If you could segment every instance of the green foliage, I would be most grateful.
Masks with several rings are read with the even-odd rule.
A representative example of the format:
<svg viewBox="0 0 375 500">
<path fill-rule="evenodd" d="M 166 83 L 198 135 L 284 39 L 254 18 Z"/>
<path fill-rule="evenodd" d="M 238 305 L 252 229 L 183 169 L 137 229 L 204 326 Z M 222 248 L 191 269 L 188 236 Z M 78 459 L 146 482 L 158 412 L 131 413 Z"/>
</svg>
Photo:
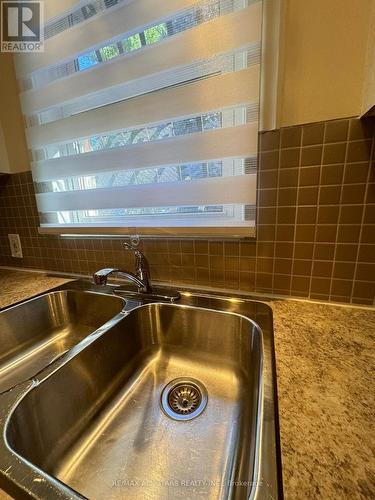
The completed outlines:
<svg viewBox="0 0 375 500">
<path fill-rule="evenodd" d="M 140 48 L 141 46 L 141 42 L 139 34 L 135 34 L 127 38 L 121 42 L 123 47 L 124 52 L 129 52 Z"/>
<path fill-rule="evenodd" d="M 160 24 L 155 26 L 147 29 L 144 32 L 145 37 L 146 41 L 147 44 L 151 44 L 155 43 L 164 38 L 168 36 L 167 26 L 164 22 Z"/>
</svg>

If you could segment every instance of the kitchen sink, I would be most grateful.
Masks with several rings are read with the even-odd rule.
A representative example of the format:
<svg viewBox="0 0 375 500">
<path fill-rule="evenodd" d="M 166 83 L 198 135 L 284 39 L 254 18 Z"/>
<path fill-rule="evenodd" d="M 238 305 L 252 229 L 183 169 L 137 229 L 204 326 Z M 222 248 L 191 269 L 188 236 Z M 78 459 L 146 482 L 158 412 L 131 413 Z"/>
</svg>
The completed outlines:
<svg viewBox="0 0 375 500">
<path fill-rule="evenodd" d="M 179 304 L 135 302 L 122 318 L 101 334 L 87 339 L 61 359 L 40 372 L 37 377 L 0 396 L 0 430 L 4 438 L 0 442 L 0 486 L 16 497 L 47 499 L 164 499 L 168 498 L 249 499 L 281 498 L 281 482 L 279 476 L 276 398 L 272 338 L 272 316 L 268 306 L 255 302 L 183 293 Z"/>
<path fill-rule="evenodd" d="M 43 368 L 52 362 L 79 342 L 121 312 L 124 306 L 124 301 L 116 297 L 87 292 L 61 290 L 40 296 L 4 310 L 0 312 L 0 392 L 6 391 L 15 385 L 33 376 Z"/>
</svg>

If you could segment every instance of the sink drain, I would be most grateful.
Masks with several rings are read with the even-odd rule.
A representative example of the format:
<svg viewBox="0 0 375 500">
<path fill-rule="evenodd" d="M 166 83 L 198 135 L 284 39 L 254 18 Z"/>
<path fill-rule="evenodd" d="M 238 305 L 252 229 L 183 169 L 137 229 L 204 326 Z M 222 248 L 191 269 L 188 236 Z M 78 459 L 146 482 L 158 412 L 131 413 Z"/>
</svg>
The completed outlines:
<svg viewBox="0 0 375 500">
<path fill-rule="evenodd" d="M 184 421 L 192 419 L 196 417 L 202 413 L 206 406 L 208 398 L 206 389 L 201 383 L 194 379 L 186 378 L 179 378 L 170 382 L 163 390 L 161 397 L 161 406 L 166 415 L 176 420 L 180 420 Z"/>
</svg>

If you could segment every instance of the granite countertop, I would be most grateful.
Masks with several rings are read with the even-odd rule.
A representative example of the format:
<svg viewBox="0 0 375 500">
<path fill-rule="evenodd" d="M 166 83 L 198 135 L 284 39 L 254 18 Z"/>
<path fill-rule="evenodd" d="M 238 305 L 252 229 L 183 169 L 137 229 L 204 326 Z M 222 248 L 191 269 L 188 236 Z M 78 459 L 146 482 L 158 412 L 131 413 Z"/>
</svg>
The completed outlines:
<svg viewBox="0 0 375 500">
<path fill-rule="evenodd" d="M 283 471 L 284 495 L 287 500 L 323 499 L 328 500 L 375 498 L 375 439 L 373 430 L 375 419 L 375 397 L 374 393 L 375 357 L 374 343 L 375 331 L 375 309 L 335 305 L 298 300 L 264 300 L 273 308 L 278 387 L 280 425 Z M 44 274 L 0 270 L 0 308 L 19 301 L 65 283 L 69 279 L 49 277 Z"/>
<path fill-rule="evenodd" d="M 39 273 L 1 269 L 0 270 L 0 309 L 44 292 L 45 291 L 63 284 L 71 280 L 58 277 L 50 277 L 43 273 Z"/>
</svg>

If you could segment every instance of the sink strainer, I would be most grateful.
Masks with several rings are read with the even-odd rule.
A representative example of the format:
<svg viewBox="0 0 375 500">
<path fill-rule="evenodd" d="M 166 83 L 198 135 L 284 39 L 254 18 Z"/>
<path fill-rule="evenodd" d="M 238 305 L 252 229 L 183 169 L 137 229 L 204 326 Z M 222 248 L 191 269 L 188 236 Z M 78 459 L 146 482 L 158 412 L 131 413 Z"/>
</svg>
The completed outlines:
<svg viewBox="0 0 375 500">
<path fill-rule="evenodd" d="M 189 420 L 194 418 L 202 413 L 206 406 L 208 398 L 206 389 L 201 383 L 194 379 L 186 378 L 179 378 L 170 382 L 163 390 L 161 397 L 161 406 L 166 415 L 176 420 Z"/>
</svg>

